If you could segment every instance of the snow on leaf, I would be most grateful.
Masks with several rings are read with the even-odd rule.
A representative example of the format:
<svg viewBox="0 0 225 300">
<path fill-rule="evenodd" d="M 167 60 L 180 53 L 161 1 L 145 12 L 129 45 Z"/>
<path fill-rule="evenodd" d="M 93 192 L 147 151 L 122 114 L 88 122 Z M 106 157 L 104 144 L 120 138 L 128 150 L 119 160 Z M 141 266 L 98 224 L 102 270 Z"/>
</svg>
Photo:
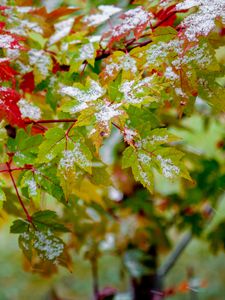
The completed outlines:
<svg viewBox="0 0 225 300">
<path fill-rule="evenodd" d="M 18 103 L 19 108 L 22 116 L 22 118 L 29 118 L 29 119 L 37 121 L 38 120 L 41 118 L 41 112 L 40 108 L 31 103 L 30 103 L 24 99 L 20 99 L 20 101 Z"/>
<path fill-rule="evenodd" d="M 150 23 L 150 19 L 154 17 L 153 16 L 152 14 L 147 12 L 143 7 L 139 6 L 137 7 L 129 10 L 119 17 L 123 20 L 122 21 L 121 24 L 115 26 L 108 32 L 103 35 L 103 39 L 109 37 L 110 37 L 110 39 L 108 45 L 110 48 L 114 42 L 119 41 L 123 38 L 127 36 L 132 32 L 133 32 L 137 40 L 145 29 Z"/>
<path fill-rule="evenodd" d="M 187 9 L 191 8 L 195 6 L 198 7 L 198 11 L 189 15 L 182 21 L 181 26 L 185 28 L 184 33 L 189 41 L 196 41 L 199 36 L 207 36 L 211 31 L 215 29 L 215 20 L 220 17 L 224 23 L 225 21 L 225 0 L 213 0 L 209 1 L 203 0 L 186 0 L 176 5 L 176 9 L 179 10 Z"/>
<path fill-rule="evenodd" d="M 69 34 L 72 28 L 72 26 L 74 22 L 74 18 L 70 18 L 66 20 L 64 20 L 62 21 L 55 24 L 54 23 L 55 30 L 54 34 L 49 38 L 48 44 L 51 45 L 58 42 L 59 41 L 65 37 Z"/>
<path fill-rule="evenodd" d="M 136 145 L 137 146 L 140 148 L 144 148 L 151 151 L 156 146 L 168 143 L 175 142 L 180 140 L 180 138 L 171 133 L 165 128 L 157 128 L 155 129 L 150 131 L 147 137 L 137 142 Z"/>
<path fill-rule="evenodd" d="M 97 26 L 108 20 L 110 17 L 111 16 L 121 11 L 121 8 L 117 7 L 113 5 L 101 5 L 97 7 L 100 12 L 89 16 L 84 17 L 83 20 L 86 23 L 88 23 L 88 26 Z"/>
<path fill-rule="evenodd" d="M 97 105 L 97 112 L 95 113 L 96 121 L 103 124 L 103 126 L 107 128 L 109 126 L 108 123 L 109 121 L 115 117 L 119 116 L 124 112 L 120 110 L 117 109 L 123 104 L 120 103 L 116 104 L 112 104 L 109 102 L 102 103 L 98 104 Z"/>
<path fill-rule="evenodd" d="M 105 89 L 100 86 L 99 83 L 91 79 L 87 82 L 86 88 L 80 84 L 76 84 L 75 86 L 65 86 L 60 89 L 59 93 L 62 95 L 66 95 L 76 99 L 75 103 L 71 102 L 65 103 L 62 108 L 63 111 L 66 111 L 72 113 L 80 112 L 88 107 L 88 102 L 91 102 L 96 100 L 105 94 Z"/>
<path fill-rule="evenodd" d="M 86 43 L 88 44 L 84 44 L 79 50 L 79 60 L 84 61 L 84 60 L 93 59 L 93 58 L 95 51 L 94 47 L 92 43 Z"/>
<path fill-rule="evenodd" d="M 35 79 L 36 82 L 39 82 L 47 77 L 48 74 L 52 67 L 52 61 L 50 55 L 48 55 L 45 51 L 41 50 L 31 49 L 33 50 L 28 51 L 29 61 L 30 65 L 34 67 L 34 71 Z"/>
<path fill-rule="evenodd" d="M 0 48 L 9 49 L 24 49 L 24 48 L 19 42 L 23 39 L 17 36 L 12 34 L 12 35 L 8 33 L 1 33 L 0 36 Z"/>
<path fill-rule="evenodd" d="M 75 142 L 72 150 L 65 150 L 63 151 L 63 155 L 59 162 L 59 169 L 70 169 L 74 167 L 74 165 L 78 165 L 81 169 L 83 169 L 88 172 L 91 173 L 91 167 L 92 165 L 91 160 L 92 156 L 90 151 L 87 146 L 86 147 L 83 143 L 77 142 Z"/>
<path fill-rule="evenodd" d="M 62 240 L 54 235 L 49 229 L 47 232 L 35 231 L 34 233 L 33 246 L 36 250 L 37 251 L 40 258 L 44 260 L 48 260 L 53 261 L 55 260 L 63 253 L 64 249 L 64 244 Z"/>
<path fill-rule="evenodd" d="M 137 64 L 135 59 L 128 53 L 124 53 L 120 51 L 115 51 L 110 57 L 105 60 L 105 67 L 101 73 L 100 72 L 100 76 L 103 80 L 103 82 L 106 82 L 110 80 L 114 80 L 122 69 L 123 72 L 122 75 L 122 78 L 130 78 L 134 78 L 137 72 Z"/>
<path fill-rule="evenodd" d="M 173 178 L 175 176 L 179 175 L 180 171 L 180 169 L 176 166 L 174 164 L 170 158 L 164 158 L 160 155 L 156 155 L 158 156 L 156 157 L 157 161 L 159 161 L 160 166 L 162 170 L 163 175 L 167 178 Z"/>
<path fill-rule="evenodd" d="M 147 77 L 143 79 L 138 81 L 132 80 L 128 81 L 128 80 L 122 83 L 119 90 L 124 94 L 124 98 L 125 102 L 126 103 L 134 105 L 140 105 L 150 100 L 150 94 L 152 93 L 151 89 L 154 76 L 150 77 Z"/>
</svg>

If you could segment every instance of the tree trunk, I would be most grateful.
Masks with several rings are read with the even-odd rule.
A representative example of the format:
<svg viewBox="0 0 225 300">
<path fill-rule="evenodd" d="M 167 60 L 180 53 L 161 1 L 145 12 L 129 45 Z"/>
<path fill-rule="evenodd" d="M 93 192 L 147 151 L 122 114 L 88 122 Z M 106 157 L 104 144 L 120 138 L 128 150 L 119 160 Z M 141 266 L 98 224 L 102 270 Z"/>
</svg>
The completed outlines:
<svg viewBox="0 0 225 300">
<path fill-rule="evenodd" d="M 133 297 L 132 300 L 158 300 L 163 298 L 163 295 L 161 291 L 162 287 L 161 285 L 161 281 L 157 274 L 157 248 L 154 244 L 153 246 L 151 246 L 147 254 L 148 254 L 149 258 L 145 261 L 145 266 L 149 268 L 150 270 L 149 274 L 145 275 L 144 275 L 140 278 L 132 278 Z"/>
</svg>

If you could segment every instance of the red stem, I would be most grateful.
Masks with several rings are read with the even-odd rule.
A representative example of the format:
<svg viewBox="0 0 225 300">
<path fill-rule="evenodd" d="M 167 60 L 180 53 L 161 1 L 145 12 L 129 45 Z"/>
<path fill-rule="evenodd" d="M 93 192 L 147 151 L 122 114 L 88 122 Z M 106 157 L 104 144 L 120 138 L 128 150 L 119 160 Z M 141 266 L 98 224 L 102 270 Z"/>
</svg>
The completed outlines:
<svg viewBox="0 0 225 300">
<path fill-rule="evenodd" d="M 32 218 L 29 213 L 24 204 L 20 195 L 16 184 L 13 176 L 11 171 L 12 171 L 10 167 L 10 165 L 7 161 L 6 166 L 7 164 L 9 174 L 15 190 L 17 195 L 18 201 L 19 199 L 20 204 L 24 211 L 26 215 L 27 220 L 32 224 L 33 224 L 32 222 Z"/>
<path fill-rule="evenodd" d="M 77 121 L 77 119 L 56 119 L 58 120 L 51 119 L 53 120 L 49 119 L 51 120 L 41 120 L 35 121 L 33 120 L 25 121 L 26 124 L 40 124 L 55 123 L 69 123 L 73 122 L 73 123 Z"/>
<path fill-rule="evenodd" d="M 11 167 L 9 172 L 9 169 L 5 170 L 0 170 L 0 173 L 8 172 L 7 173 L 15 171 L 30 170 L 34 167 L 32 166 L 28 166 L 30 167 L 25 167 L 15 168 L 11 169 Z"/>
</svg>

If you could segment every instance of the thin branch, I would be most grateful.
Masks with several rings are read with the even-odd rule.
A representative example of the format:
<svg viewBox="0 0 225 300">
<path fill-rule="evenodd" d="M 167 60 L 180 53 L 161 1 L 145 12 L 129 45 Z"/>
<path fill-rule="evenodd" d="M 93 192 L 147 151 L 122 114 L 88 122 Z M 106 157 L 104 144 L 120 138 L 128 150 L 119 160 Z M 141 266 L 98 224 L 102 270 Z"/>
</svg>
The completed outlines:
<svg viewBox="0 0 225 300">
<path fill-rule="evenodd" d="M 8 168 L 3 170 L 0 170 L 0 173 L 9 173 L 15 171 L 17 171 L 30 170 L 34 167 L 32 166 L 28 166 L 26 167 L 22 167 L 14 168 L 10 168 L 10 171 Z"/>
<path fill-rule="evenodd" d="M 7 165 L 9 174 L 14 187 L 16 194 L 20 204 L 23 209 L 25 214 L 26 214 L 27 221 L 31 223 L 32 224 L 33 224 L 32 222 L 32 218 L 25 206 L 20 195 L 16 184 L 10 168 L 10 164 L 8 163 L 5 164 Z"/>
</svg>

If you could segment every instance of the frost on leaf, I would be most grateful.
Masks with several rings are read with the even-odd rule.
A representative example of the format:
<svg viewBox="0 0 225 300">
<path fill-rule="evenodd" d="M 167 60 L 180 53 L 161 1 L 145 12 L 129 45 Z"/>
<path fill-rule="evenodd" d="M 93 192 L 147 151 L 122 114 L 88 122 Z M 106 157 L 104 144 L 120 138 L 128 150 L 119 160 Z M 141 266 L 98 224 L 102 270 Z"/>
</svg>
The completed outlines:
<svg viewBox="0 0 225 300">
<path fill-rule="evenodd" d="M 89 16 L 84 17 L 83 20 L 84 22 L 88 24 L 88 26 L 97 26 L 108 20 L 110 17 L 111 16 L 121 11 L 121 9 L 120 8 L 113 5 L 102 5 L 98 6 L 99 13 L 93 14 Z"/>
<path fill-rule="evenodd" d="M 136 39 L 138 39 L 142 33 L 150 23 L 150 19 L 154 16 L 153 15 L 147 12 L 143 7 L 139 6 L 126 12 L 122 15 L 120 17 L 122 20 L 121 24 L 115 26 L 108 32 L 103 35 L 103 39 L 108 37 L 110 38 L 109 43 L 108 42 L 109 47 L 115 42 L 119 41 L 123 38 L 127 36 L 132 32 L 134 33 Z"/>
<path fill-rule="evenodd" d="M 221 19 L 225 23 L 225 0 L 213 0 L 209 1 L 203 0 L 185 0 L 184 2 L 176 5 L 176 9 L 178 10 L 188 9 L 194 7 L 198 7 L 198 12 L 192 13 L 184 19 L 181 25 L 184 29 L 184 33 L 189 41 L 196 41 L 199 36 L 207 36 L 211 31 L 215 29 L 215 19 Z"/>
</svg>

